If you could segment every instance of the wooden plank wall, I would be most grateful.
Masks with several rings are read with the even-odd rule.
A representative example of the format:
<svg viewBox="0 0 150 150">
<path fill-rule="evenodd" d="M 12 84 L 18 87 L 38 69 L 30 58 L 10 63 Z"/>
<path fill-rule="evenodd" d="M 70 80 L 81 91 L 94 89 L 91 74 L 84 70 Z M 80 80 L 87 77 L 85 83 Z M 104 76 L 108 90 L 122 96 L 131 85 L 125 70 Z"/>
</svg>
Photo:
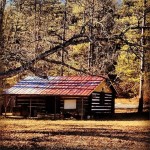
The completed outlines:
<svg viewBox="0 0 150 150">
<path fill-rule="evenodd" d="M 114 112 L 114 97 L 112 93 L 111 93 L 95 92 L 93 94 L 92 92 L 91 101 L 91 114 L 95 115 L 96 114 L 105 114 L 103 113 L 107 114 L 105 113 L 113 114 Z"/>
<path fill-rule="evenodd" d="M 29 109 L 30 105 L 30 99 L 31 101 L 31 107 L 33 108 L 37 108 L 41 110 L 39 111 L 45 112 L 45 107 L 46 103 L 45 105 L 45 99 L 42 97 L 30 97 L 32 98 L 26 97 L 17 97 L 16 100 L 16 106 L 22 106 L 26 105 Z"/>
</svg>

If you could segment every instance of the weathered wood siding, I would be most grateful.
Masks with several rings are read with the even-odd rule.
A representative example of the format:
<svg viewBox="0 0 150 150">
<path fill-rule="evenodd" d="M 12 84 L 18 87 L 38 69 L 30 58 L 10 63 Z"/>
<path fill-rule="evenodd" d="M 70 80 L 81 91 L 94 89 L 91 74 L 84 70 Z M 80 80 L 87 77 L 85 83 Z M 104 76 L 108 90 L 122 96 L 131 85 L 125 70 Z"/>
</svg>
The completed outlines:
<svg viewBox="0 0 150 150">
<path fill-rule="evenodd" d="M 95 93 L 92 93 L 91 98 L 91 109 L 90 107 L 91 113 L 92 115 L 99 114 L 109 113 L 113 114 L 114 112 L 114 97 L 112 93 L 97 92 L 93 92 Z"/>
<path fill-rule="evenodd" d="M 112 93 L 112 89 L 110 87 L 107 83 L 108 82 L 104 81 L 102 83 L 98 85 L 94 91 L 97 92 L 101 92 L 102 91 L 106 93 Z"/>
</svg>

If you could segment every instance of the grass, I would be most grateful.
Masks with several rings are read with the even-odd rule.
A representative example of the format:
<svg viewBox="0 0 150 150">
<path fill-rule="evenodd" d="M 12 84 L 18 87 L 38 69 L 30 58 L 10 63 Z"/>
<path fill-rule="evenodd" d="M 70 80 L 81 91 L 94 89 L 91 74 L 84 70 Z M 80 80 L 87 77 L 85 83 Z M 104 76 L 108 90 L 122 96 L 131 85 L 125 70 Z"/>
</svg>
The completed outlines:
<svg viewBox="0 0 150 150">
<path fill-rule="evenodd" d="M 0 144 L 1 150 L 5 149 L 16 150 L 20 149 L 23 150 L 38 150 L 36 149 L 43 150 L 50 150 L 52 149 L 57 150 L 61 149 L 68 150 L 78 149 L 83 150 L 103 150 L 110 149 L 119 150 L 132 149 L 139 150 L 137 149 L 144 150 L 148 150 L 150 146 L 150 120 L 115 120 L 87 121 L 61 120 L 57 121 L 43 120 L 33 120 L 23 119 L 19 120 L 11 119 L 0 119 L 0 127 L 1 139 Z"/>
<path fill-rule="evenodd" d="M 115 113 L 134 113 L 138 111 L 139 100 L 138 97 L 134 97 L 136 98 L 125 99 L 127 98 L 116 98 L 115 101 L 116 106 L 118 104 L 124 106 L 125 108 L 117 108 L 115 109 Z M 144 107 L 143 111 L 146 112 L 150 110 L 150 102 L 144 102 Z M 131 106 L 131 108 L 126 108 L 126 106 L 129 106 L 127 107 Z"/>
</svg>

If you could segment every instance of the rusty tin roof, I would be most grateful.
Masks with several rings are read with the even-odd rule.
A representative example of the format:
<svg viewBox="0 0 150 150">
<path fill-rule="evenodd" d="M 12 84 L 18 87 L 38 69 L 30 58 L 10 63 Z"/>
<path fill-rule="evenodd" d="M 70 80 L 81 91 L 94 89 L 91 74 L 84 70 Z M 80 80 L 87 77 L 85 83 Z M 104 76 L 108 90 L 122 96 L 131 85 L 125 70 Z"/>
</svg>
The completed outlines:
<svg viewBox="0 0 150 150">
<path fill-rule="evenodd" d="M 105 78 L 101 77 L 93 76 L 49 76 L 48 79 L 43 79 L 36 76 L 29 76 L 19 82 L 17 84 L 10 88 L 5 91 L 5 94 L 22 95 L 52 95 L 71 96 L 89 96 L 94 90 Z"/>
</svg>

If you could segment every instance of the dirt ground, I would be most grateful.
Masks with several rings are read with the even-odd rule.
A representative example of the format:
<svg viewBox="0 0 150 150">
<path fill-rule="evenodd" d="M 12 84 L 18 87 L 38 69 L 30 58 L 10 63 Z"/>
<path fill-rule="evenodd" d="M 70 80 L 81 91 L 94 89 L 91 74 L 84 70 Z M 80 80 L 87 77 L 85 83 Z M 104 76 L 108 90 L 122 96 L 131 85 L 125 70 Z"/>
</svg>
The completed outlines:
<svg viewBox="0 0 150 150">
<path fill-rule="evenodd" d="M 131 150 L 129 149 L 136 150 L 149 150 L 150 146 L 150 120 L 140 118 L 138 121 L 138 118 L 131 120 L 126 119 L 114 120 L 102 120 L 96 121 L 90 120 L 86 121 L 64 120 L 55 121 L 47 120 L 40 120 L 18 119 L 19 120 L 12 119 L 8 119 L 0 118 L 0 150 L 52 150 L 50 149 L 57 150 Z"/>
</svg>

